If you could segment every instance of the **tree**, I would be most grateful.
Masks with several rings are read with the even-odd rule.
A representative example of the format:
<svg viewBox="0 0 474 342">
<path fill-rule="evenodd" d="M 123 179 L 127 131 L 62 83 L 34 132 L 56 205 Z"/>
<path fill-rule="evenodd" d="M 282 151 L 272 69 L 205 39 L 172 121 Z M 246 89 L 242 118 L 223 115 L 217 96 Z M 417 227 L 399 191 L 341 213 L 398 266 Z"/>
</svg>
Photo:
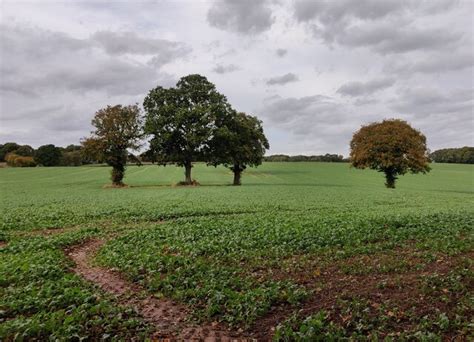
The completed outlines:
<svg viewBox="0 0 474 342">
<path fill-rule="evenodd" d="M 216 91 L 215 85 L 208 81 L 206 77 L 195 74 L 182 77 L 175 87 L 165 88 L 159 86 L 149 92 L 145 99 L 143 104 L 146 114 L 145 133 L 151 135 L 150 149 L 157 163 L 161 165 L 174 164 L 185 168 L 185 179 L 184 184 L 192 184 L 191 170 L 193 161 L 205 161 L 206 157 L 205 153 L 211 137 L 216 118 L 230 110 L 225 96 Z"/>
<path fill-rule="evenodd" d="M 66 152 L 71 152 L 80 151 L 82 150 L 82 146 L 81 145 L 77 145 L 71 144 L 64 148 L 65 153 Z"/>
<path fill-rule="evenodd" d="M 65 166 L 79 166 L 83 164 L 82 159 L 82 154 L 79 150 L 67 152 L 69 151 L 66 150 L 62 152 L 62 155 L 60 165 Z"/>
<path fill-rule="evenodd" d="M 34 150 L 31 146 L 27 145 L 21 145 L 15 152 L 15 154 L 20 155 L 18 156 L 30 157 L 34 156 L 35 151 Z"/>
<path fill-rule="evenodd" d="M 351 162 L 353 166 L 360 169 L 369 168 L 385 173 L 386 180 L 385 184 L 387 188 L 395 188 L 395 182 L 398 175 L 403 175 L 409 171 L 412 173 L 426 173 L 430 171 L 428 153 L 425 136 L 420 132 L 411 127 L 407 122 L 396 119 L 392 119 L 377 123 L 373 123 L 363 127 L 353 135 L 350 145 L 351 150 L 350 155 Z"/>
<path fill-rule="evenodd" d="M 92 136 L 81 141 L 85 154 L 98 161 L 104 161 L 112 167 L 111 177 L 113 185 L 119 187 L 124 186 L 123 181 L 128 153 L 128 149 L 137 150 L 140 146 L 140 139 L 142 136 L 142 120 L 140 110 L 137 104 L 128 106 L 117 105 L 115 106 L 109 106 L 96 112 L 92 122 L 95 130 L 91 132 Z"/>
<path fill-rule="evenodd" d="M 57 166 L 60 164 L 61 156 L 62 156 L 61 149 L 52 144 L 47 144 L 49 145 L 44 145 L 39 147 L 36 152 L 34 158 L 37 164 L 44 166 Z"/>
<path fill-rule="evenodd" d="M 209 145 L 209 163 L 215 166 L 222 164 L 232 170 L 234 174 L 234 178 L 233 185 L 241 185 L 241 173 L 249 166 L 257 166 L 261 164 L 264 156 L 265 150 L 269 148 L 269 144 L 267 138 L 265 137 L 261 123 L 256 117 L 245 114 L 232 111 L 226 115 L 220 116 L 216 122 L 216 127 Z"/>
<path fill-rule="evenodd" d="M 0 162 L 4 162 L 7 154 L 14 152 L 21 146 L 16 143 L 12 142 L 8 142 L 0 146 Z"/>
</svg>

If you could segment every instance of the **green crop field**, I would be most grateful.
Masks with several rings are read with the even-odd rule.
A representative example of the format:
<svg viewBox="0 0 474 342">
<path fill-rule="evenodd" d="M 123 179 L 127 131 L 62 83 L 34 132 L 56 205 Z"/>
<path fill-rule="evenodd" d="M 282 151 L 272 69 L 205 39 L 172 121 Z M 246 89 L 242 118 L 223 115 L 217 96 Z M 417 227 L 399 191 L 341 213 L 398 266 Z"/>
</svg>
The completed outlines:
<svg viewBox="0 0 474 342">
<path fill-rule="evenodd" d="M 178 331 L 154 325 L 140 309 L 139 299 L 125 299 L 76 271 L 72 250 L 91 241 L 103 241 L 99 249 L 89 255 L 91 270 L 112 270 L 138 291 L 127 296 L 154 298 L 158 302 L 170 299 L 186 312 L 186 317 L 175 327 L 202 326 L 218 327 L 230 337 L 288 341 L 388 339 L 404 340 L 468 340 L 474 337 L 474 202 L 474 165 L 434 164 L 430 174 L 401 176 L 395 189 L 385 189 L 382 173 L 352 169 L 345 163 L 308 163 L 265 163 L 261 167 L 244 171 L 242 187 L 229 186 L 233 175 L 228 169 L 194 165 L 193 176 L 202 185 L 193 187 L 173 186 L 183 178 L 182 168 L 149 166 L 128 167 L 125 180 L 127 188 L 106 188 L 111 168 L 99 166 L 0 169 L 0 340 L 129 339 L 143 340 L 153 336 L 180 336 Z"/>
</svg>

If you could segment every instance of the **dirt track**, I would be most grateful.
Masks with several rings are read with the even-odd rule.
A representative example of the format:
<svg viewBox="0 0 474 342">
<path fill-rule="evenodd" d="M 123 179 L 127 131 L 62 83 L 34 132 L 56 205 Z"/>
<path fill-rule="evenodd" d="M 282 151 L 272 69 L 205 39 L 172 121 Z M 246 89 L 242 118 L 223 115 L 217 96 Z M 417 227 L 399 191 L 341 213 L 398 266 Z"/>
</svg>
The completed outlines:
<svg viewBox="0 0 474 342">
<path fill-rule="evenodd" d="M 217 322 L 199 326 L 189 321 L 189 309 L 185 306 L 166 299 L 158 299 L 146 294 L 144 288 L 128 281 L 119 273 L 100 267 L 91 265 L 90 261 L 106 240 L 94 239 L 66 250 L 66 255 L 76 263 L 72 271 L 87 280 L 97 285 L 103 290 L 115 296 L 121 305 L 132 307 L 149 323 L 155 328 L 154 338 L 184 341 L 252 341 L 238 333 L 231 332 Z"/>
</svg>

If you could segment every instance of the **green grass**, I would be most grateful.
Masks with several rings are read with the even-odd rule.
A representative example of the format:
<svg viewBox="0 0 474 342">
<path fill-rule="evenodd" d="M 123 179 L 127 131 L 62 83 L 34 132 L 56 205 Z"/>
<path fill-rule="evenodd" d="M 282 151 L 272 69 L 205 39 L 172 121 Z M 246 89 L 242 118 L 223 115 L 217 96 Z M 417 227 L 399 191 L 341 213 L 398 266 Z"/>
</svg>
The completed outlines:
<svg viewBox="0 0 474 342">
<path fill-rule="evenodd" d="M 67 271 L 68 263 L 60 249 L 90 237 L 115 232 L 118 236 L 105 245 L 96 259 L 102 265 L 119 269 L 132 281 L 140 282 L 151 293 L 172 298 L 190 305 L 197 320 L 221 320 L 232 326 L 251 330 L 254 323 L 277 306 L 297 309 L 314 295 L 316 283 L 302 281 L 301 277 L 310 273 L 308 267 L 327 267 L 359 255 L 374 255 L 407 246 L 420 253 L 424 266 L 441 255 L 449 258 L 472 252 L 474 244 L 474 166 L 435 164 L 429 175 L 406 175 L 399 179 L 395 190 L 385 189 L 382 175 L 374 171 L 350 169 L 348 164 L 314 163 L 267 163 L 256 169 L 248 169 L 243 176 L 243 187 L 231 187 L 232 173 L 224 168 L 214 168 L 199 164 L 193 168 L 193 177 L 202 184 L 198 187 L 172 187 L 183 178 L 183 169 L 172 167 L 143 166 L 128 168 L 125 181 L 131 187 L 122 189 L 103 188 L 108 181 L 110 168 L 98 166 L 68 168 L 0 169 L 1 212 L 0 239 L 9 243 L 0 251 L 0 339 L 17 336 L 43 338 L 55 331 L 57 339 L 78 336 L 96 338 L 107 336 L 121 338 L 148 333 L 149 329 L 129 309 L 114 305 L 114 300 Z M 312 328 L 320 336 L 357 336 L 353 326 L 339 326 L 329 313 L 321 311 L 308 318 L 296 316 L 279 330 L 279 339 L 297 339 L 299 329 Z M 390 276 L 410 271 L 412 262 L 390 260 L 387 265 L 375 265 L 364 270 L 361 264 L 340 265 L 344 274 L 364 277 L 374 273 Z M 455 321 L 455 309 L 412 322 L 407 336 L 422 335 L 444 314 L 450 322 Z M 65 233 L 53 237 L 27 237 L 29 230 L 70 227 Z M 397 329 L 366 316 L 358 320 L 370 323 L 368 329 L 384 336 L 383 330 Z M 436 331 L 441 336 L 452 331 L 463 331 L 469 322 L 461 317 L 451 328 Z M 364 299 L 358 299 L 357 310 L 363 312 Z M 456 284 L 463 289 L 467 286 L 464 277 Z M 426 288 L 426 281 L 420 281 L 420 289 Z M 461 300 L 468 301 L 468 290 Z M 127 318 L 117 321 L 116 314 Z"/>
</svg>

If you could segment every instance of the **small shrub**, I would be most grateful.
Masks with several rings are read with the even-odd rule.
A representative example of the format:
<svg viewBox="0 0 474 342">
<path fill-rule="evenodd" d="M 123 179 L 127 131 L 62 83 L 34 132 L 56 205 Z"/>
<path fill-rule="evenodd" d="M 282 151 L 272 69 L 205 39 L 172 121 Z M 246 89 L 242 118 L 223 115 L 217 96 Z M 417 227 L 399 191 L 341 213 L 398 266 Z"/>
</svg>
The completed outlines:
<svg viewBox="0 0 474 342">
<path fill-rule="evenodd" d="M 27 156 L 20 156 L 16 154 L 12 153 L 9 153 L 5 158 L 7 165 L 14 167 L 34 167 L 36 166 L 36 162 L 34 161 L 33 157 Z"/>
</svg>

